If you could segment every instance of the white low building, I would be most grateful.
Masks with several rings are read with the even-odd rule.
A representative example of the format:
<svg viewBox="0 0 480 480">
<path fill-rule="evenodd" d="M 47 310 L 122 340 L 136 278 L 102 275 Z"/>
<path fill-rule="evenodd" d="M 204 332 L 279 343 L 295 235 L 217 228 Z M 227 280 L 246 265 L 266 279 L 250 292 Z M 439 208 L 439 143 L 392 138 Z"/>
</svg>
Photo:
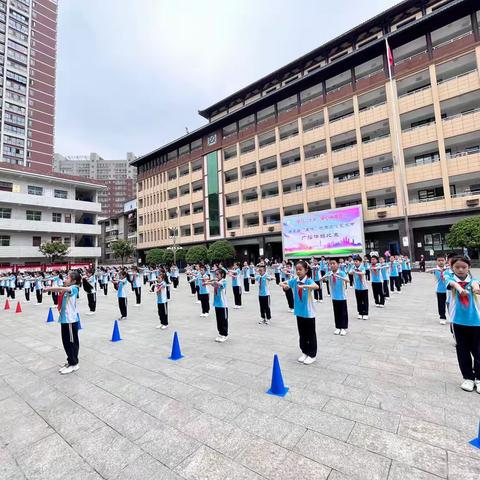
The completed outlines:
<svg viewBox="0 0 480 480">
<path fill-rule="evenodd" d="M 98 192 L 104 189 L 100 182 L 53 173 L 48 175 L 31 172 L 20 166 L 4 168 L 0 167 L 0 262 L 1 266 L 16 265 L 20 266 L 37 265 L 48 262 L 38 248 L 41 243 L 59 241 L 69 245 L 69 251 L 65 260 L 69 262 L 88 262 L 95 263 L 101 255 L 101 249 L 98 241 L 101 231 L 97 218 L 101 212 L 101 205 L 98 201 Z"/>
</svg>

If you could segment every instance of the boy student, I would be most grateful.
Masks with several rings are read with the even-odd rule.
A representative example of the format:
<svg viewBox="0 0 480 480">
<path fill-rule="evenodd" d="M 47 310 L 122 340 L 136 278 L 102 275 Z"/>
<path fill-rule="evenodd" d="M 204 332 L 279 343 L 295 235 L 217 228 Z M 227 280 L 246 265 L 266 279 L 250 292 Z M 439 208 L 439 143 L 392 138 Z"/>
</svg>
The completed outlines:
<svg viewBox="0 0 480 480">
<path fill-rule="evenodd" d="M 214 293 L 213 305 L 215 309 L 216 318 L 218 335 L 215 340 L 217 343 L 224 343 L 228 337 L 228 308 L 226 294 L 227 283 L 225 278 L 227 273 L 222 269 L 216 269 L 216 276 L 214 280 L 209 280 L 207 283 L 213 287 Z"/>
<path fill-rule="evenodd" d="M 348 276 L 344 273 L 340 273 L 339 266 L 337 259 L 330 259 L 329 264 L 329 272 L 320 280 L 327 279 L 329 285 L 331 290 L 333 311 L 334 311 L 335 327 L 334 334 L 344 336 L 347 334 L 348 324 L 348 315 L 347 304 L 345 294 L 345 287 L 348 281 Z"/>
<path fill-rule="evenodd" d="M 266 269 L 264 265 L 259 265 L 257 271 L 258 272 L 254 279 L 258 282 L 258 289 L 260 312 L 260 317 L 259 324 L 269 325 L 271 319 L 270 302 L 270 293 L 268 285 L 268 282 L 272 280 L 270 276 L 266 274 Z"/>
<path fill-rule="evenodd" d="M 321 278 L 326 277 L 326 275 L 329 270 L 329 263 L 324 256 L 321 256 L 320 259 L 319 266 L 320 264 L 320 268 Z M 325 283 L 327 288 L 327 296 L 330 297 L 330 286 L 328 281 L 324 280 Z"/>
<path fill-rule="evenodd" d="M 160 324 L 155 327 L 158 329 L 164 329 L 168 328 L 168 305 L 167 294 L 166 273 L 160 273 L 157 279 L 157 283 L 155 287 L 157 298 L 157 309 L 159 317 Z"/>
<path fill-rule="evenodd" d="M 73 373 L 79 369 L 78 360 L 79 347 L 78 326 L 78 312 L 76 303 L 77 299 L 77 295 L 81 281 L 81 277 L 78 272 L 73 271 L 68 274 L 63 287 L 57 286 L 48 287 L 44 290 L 61 294 L 59 298 L 60 305 L 59 306 L 60 313 L 58 321 L 61 325 L 62 342 L 67 356 L 67 363 L 58 372 L 63 375 Z"/>
<path fill-rule="evenodd" d="M 228 272 L 232 279 L 232 286 L 234 298 L 234 302 L 235 304 L 233 308 L 236 309 L 242 308 L 242 301 L 241 296 L 242 298 L 241 283 L 241 275 L 240 264 L 236 262 L 234 265 L 234 269 Z M 223 269 L 218 269 L 224 271 Z"/>
<path fill-rule="evenodd" d="M 127 320 L 127 283 L 128 285 L 127 275 L 124 270 L 120 270 L 118 276 L 118 280 L 114 283 L 116 284 L 117 292 L 118 304 L 120 312 L 120 316 L 119 320 Z"/>
<path fill-rule="evenodd" d="M 443 254 L 439 254 L 436 258 L 437 267 L 425 271 L 429 273 L 433 273 L 436 281 L 436 289 L 437 305 L 440 322 L 441 326 L 446 324 L 446 311 L 447 289 L 448 277 L 447 272 L 448 268 L 446 265 L 446 259 Z"/>
<path fill-rule="evenodd" d="M 381 272 L 383 284 L 383 292 L 385 300 L 390 298 L 389 291 L 389 270 L 390 268 L 388 263 L 386 262 L 384 257 L 380 257 L 379 259 L 379 263 L 381 268 Z"/>
<path fill-rule="evenodd" d="M 390 256 L 390 291 L 393 293 L 396 287 L 396 293 L 399 294 L 401 293 L 401 280 L 399 274 L 399 263 L 396 256 Z"/>
<path fill-rule="evenodd" d="M 207 287 L 209 279 L 209 274 L 208 274 L 204 265 L 201 265 L 199 274 L 198 279 L 199 277 L 199 297 L 201 305 L 202 313 L 199 315 L 202 317 L 208 317 L 210 308 L 209 303 L 209 292 Z"/>
<path fill-rule="evenodd" d="M 34 287 L 35 292 L 37 301 L 36 305 L 38 305 L 42 304 L 43 298 L 43 273 L 36 272 L 35 274 Z M 77 291 L 77 295 L 78 297 L 78 293 Z"/>
<path fill-rule="evenodd" d="M 312 262 L 309 266 L 311 270 L 312 279 L 318 287 L 318 289 L 314 289 L 314 302 L 323 303 L 323 298 L 320 277 L 321 277 L 320 268 L 319 264 L 318 259 L 314 258 L 313 257 Z"/>
<path fill-rule="evenodd" d="M 411 273 L 411 263 L 409 257 L 405 254 L 402 259 L 402 274 L 403 282 L 404 284 L 411 283 L 412 278 Z"/>
<path fill-rule="evenodd" d="M 132 269 L 132 273 L 131 275 L 132 279 L 131 283 L 132 287 L 133 292 L 134 290 L 136 301 L 135 306 L 138 306 L 137 307 L 141 305 L 141 284 L 142 286 L 140 273 L 138 267 L 134 266 Z"/>
<path fill-rule="evenodd" d="M 452 257 L 450 265 L 454 275 L 448 277 L 447 288 L 453 290 L 449 303 L 449 313 L 453 328 L 456 344 L 457 360 L 464 380 L 460 387 L 465 391 L 471 392 L 475 389 L 480 393 L 480 290 L 479 282 L 472 278 L 470 271 L 470 260 L 463 256 Z"/>
<path fill-rule="evenodd" d="M 248 264 L 246 261 L 243 263 L 242 272 L 244 291 L 245 294 L 248 294 L 250 290 L 249 275 L 249 269 Z"/>
<path fill-rule="evenodd" d="M 365 270 L 365 276 L 366 280 L 370 281 L 370 265 L 369 256 L 367 255 L 364 256 L 363 265 Z"/>
<path fill-rule="evenodd" d="M 383 281 L 382 270 L 386 267 L 377 262 L 379 261 L 378 256 L 371 256 L 370 263 L 371 261 L 371 282 L 374 299 L 376 307 L 384 308 L 385 300 L 383 285 Z"/>
<path fill-rule="evenodd" d="M 368 288 L 366 280 L 366 267 L 362 262 L 361 257 L 354 257 L 355 270 L 353 271 L 354 275 L 354 284 L 358 315 L 358 319 L 368 320 L 368 309 L 369 305 L 368 300 Z"/>
<path fill-rule="evenodd" d="M 281 270 L 281 274 L 282 282 L 287 282 L 292 278 L 293 274 L 292 267 L 290 262 L 289 262 L 285 264 L 285 265 Z M 294 313 L 294 297 L 293 293 L 291 289 L 286 289 L 284 291 L 290 313 Z"/>
<path fill-rule="evenodd" d="M 318 284 L 312 279 L 308 277 L 309 264 L 301 259 L 296 264 L 295 268 L 297 276 L 292 278 L 286 282 L 282 282 L 281 285 L 284 290 L 291 289 L 294 295 L 294 313 L 297 318 L 297 325 L 299 336 L 299 342 L 302 355 L 298 358 L 298 362 L 308 365 L 316 361 L 317 347 L 317 341 L 315 323 L 315 313 L 311 291 L 317 291 L 319 288 Z"/>
</svg>

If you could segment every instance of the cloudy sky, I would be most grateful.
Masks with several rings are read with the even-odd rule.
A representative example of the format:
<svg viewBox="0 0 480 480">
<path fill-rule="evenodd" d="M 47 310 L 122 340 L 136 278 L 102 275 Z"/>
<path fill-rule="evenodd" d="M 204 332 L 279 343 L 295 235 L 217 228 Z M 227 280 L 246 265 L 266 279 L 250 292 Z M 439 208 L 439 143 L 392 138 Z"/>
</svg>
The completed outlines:
<svg viewBox="0 0 480 480">
<path fill-rule="evenodd" d="M 57 81 L 56 152 L 68 155 L 83 154 L 95 151 L 105 158 L 124 158 L 128 150 L 140 156 L 185 133 L 185 126 L 192 130 L 205 122 L 197 112 L 262 76 L 276 69 L 395 4 L 396 0 L 260 0 L 61 0 L 59 9 Z"/>
</svg>

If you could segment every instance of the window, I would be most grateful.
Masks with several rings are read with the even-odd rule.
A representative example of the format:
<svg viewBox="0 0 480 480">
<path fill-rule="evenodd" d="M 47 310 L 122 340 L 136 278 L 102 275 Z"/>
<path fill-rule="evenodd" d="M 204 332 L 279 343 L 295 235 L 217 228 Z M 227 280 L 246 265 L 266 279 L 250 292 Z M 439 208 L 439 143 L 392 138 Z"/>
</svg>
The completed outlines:
<svg viewBox="0 0 480 480">
<path fill-rule="evenodd" d="M 10 246 L 10 236 L 0 235 L 0 246 Z"/>
<path fill-rule="evenodd" d="M 11 192 L 13 191 L 13 184 L 10 182 L 8 182 L 0 181 L 0 191 L 4 191 Z"/>
<path fill-rule="evenodd" d="M 250 115 L 244 118 L 239 121 L 239 131 L 241 131 L 245 130 L 249 128 L 255 124 L 255 115 L 253 114 Z"/>
<path fill-rule="evenodd" d="M 55 189 L 54 192 L 54 197 L 56 198 L 67 199 L 68 196 L 68 192 L 64 190 L 59 190 Z"/>
<path fill-rule="evenodd" d="M 438 251 L 442 252 L 450 248 L 446 242 L 444 233 L 433 233 L 429 234 L 425 234 L 423 237 L 424 249 Z"/>
<path fill-rule="evenodd" d="M 26 213 L 26 218 L 27 220 L 36 221 L 41 221 L 41 211 L 37 211 L 27 210 Z"/>
<path fill-rule="evenodd" d="M 259 146 L 259 148 L 262 148 L 270 144 L 271 144 L 275 143 L 276 139 L 274 130 L 267 132 L 258 136 Z"/>
<path fill-rule="evenodd" d="M 71 237 L 64 237 L 64 244 L 70 246 L 71 244 Z"/>
<path fill-rule="evenodd" d="M 60 213 L 53 212 L 52 215 L 52 222 L 61 222 L 62 220 L 62 214 Z"/>
<path fill-rule="evenodd" d="M 323 96 L 323 87 L 321 83 L 316 85 L 315 85 L 305 90 L 300 93 L 300 101 L 302 105 L 314 100 Z"/>
<path fill-rule="evenodd" d="M 296 108 L 297 104 L 297 95 L 293 95 L 293 96 L 287 98 L 277 103 L 277 107 L 278 113 L 287 112 L 288 112 Z"/>
<path fill-rule="evenodd" d="M 32 195 L 36 195 L 40 196 L 43 195 L 43 188 L 41 187 L 28 185 L 28 194 Z"/>
<path fill-rule="evenodd" d="M 261 110 L 257 113 L 257 122 L 259 123 L 264 122 L 268 120 L 276 118 L 275 117 L 275 106 L 270 106 L 266 108 Z"/>
<path fill-rule="evenodd" d="M 62 237 L 56 236 L 52 236 L 51 238 L 51 242 L 60 242 L 61 244 L 62 240 Z"/>
<path fill-rule="evenodd" d="M 11 218 L 11 208 L 0 208 L 0 218 L 9 219 Z"/>
<path fill-rule="evenodd" d="M 71 214 L 69 214 L 65 213 L 64 216 L 64 222 L 67 223 L 71 223 Z"/>
<path fill-rule="evenodd" d="M 37 247 L 39 247 L 41 244 L 41 237 L 39 236 L 33 236 L 32 241 L 32 246 Z"/>
</svg>

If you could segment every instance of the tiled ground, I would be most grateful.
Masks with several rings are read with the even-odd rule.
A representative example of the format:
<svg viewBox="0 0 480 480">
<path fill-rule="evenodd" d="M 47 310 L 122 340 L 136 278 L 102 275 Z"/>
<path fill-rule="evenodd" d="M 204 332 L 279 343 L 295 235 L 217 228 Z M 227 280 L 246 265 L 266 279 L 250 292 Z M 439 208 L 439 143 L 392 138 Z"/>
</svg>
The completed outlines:
<svg viewBox="0 0 480 480">
<path fill-rule="evenodd" d="M 356 320 L 352 290 L 348 290 L 351 328 L 347 337 L 334 336 L 330 298 L 317 307 L 318 362 L 310 366 L 299 365 L 295 319 L 288 313 L 282 291 L 272 287 L 273 326 L 259 326 L 256 292 L 244 296 L 244 310 L 230 310 L 231 337 L 225 345 L 213 342 L 216 333 L 214 318 L 199 318 L 199 308 L 188 294 L 184 278 L 170 305 L 171 329 L 164 331 L 156 330 L 157 318 L 153 294 L 145 295 L 143 307 L 130 309 L 129 319 L 120 325 L 123 342 L 110 343 L 113 320 L 118 313 L 114 296 L 98 296 L 98 313 L 93 317 L 85 316 L 86 300 L 81 298 L 81 369 L 75 374 L 61 377 L 56 371 L 64 359 L 58 324 L 45 324 L 50 298 L 43 307 L 23 303 L 23 314 L 0 310 L 0 479 L 90 480 L 97 479 L 205 479 L 340 480 L 345 479 L 388 480 L 480 479 L 480 452 L 467 443 L 476 435 L 480 411 L 480 395 L 459 390 L 460 377 L 448 327 L 440 325 L 436 319 L 432 277 L 416 273 L 413 284 L 401 295 L 395 295 L 384 310 L 372 309 L 370 321 Z M 273 353 L 279 354 L 285 382 L 291 388 L 285 399 L 267 396 Z M 178 330 L 185 358 L 178 362 L 168 361 L 173 331 Z"/>
</svg>

